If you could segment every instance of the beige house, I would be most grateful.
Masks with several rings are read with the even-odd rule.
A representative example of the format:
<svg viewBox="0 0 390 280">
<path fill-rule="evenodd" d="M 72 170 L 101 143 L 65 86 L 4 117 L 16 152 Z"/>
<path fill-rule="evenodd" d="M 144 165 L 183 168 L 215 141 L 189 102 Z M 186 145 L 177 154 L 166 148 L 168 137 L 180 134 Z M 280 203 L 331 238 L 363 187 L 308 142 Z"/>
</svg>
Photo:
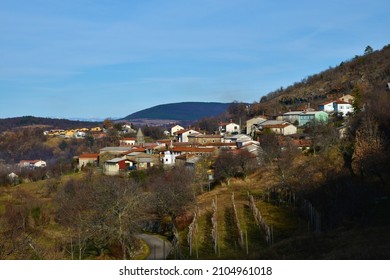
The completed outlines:
<svg viewBox="0 0 390 280">
<path fill-rule="evenodd" d="M 261 131 L 268 129 L 274 133 L 276 134 L 285 135 L 289 135 L 296 134 L 297 132 L 297 127 L 288 122 L 282 121 L 273 120 L 269 120 L 258 124 L 258 130 Z"/>
<path fill-rule="evenodd" d="M 130 168 L 133 169 L 142 170 L 147 169 L 156 165 L 159 163 L 159 157 L 151 154 L 147 154 L 143 152 L 133 152 L 126 155 L 127 160 L 130 162 Z"/>
<path fill-rule="evenodd" d="M 136 140 L 138 139 L 135 138 L 122 138 L 124 139 L 120 139 L 120 146 L 132 146 L 136 144 Z"/>
<path fill-rule="evenodd" d="M 347 94 L 349 95 L 345 95 L 338 99 L 340 101 L 346 102 L 350 104 L 352 104 L 354 101 L 355 97 L 351 95 Z"/>
<path fill-rule="evenodd" d="M 120 173 L 120 171 L 126 171 L 130 165 L 130 162 L 125 158 L 113 158 L 115 159 L 108 160 L 104 162 L 103 169 L 103 173 L 106 175 L 119 175 Z"/>
<path fill-rule="evenodd" d="M 81 168 L 87 166 L 87 165 L 98 166 L 99 162 L 99 154 L 81 154 L 78 159 L 78 167 Z"/>
<path fill-rule="evenodd" d="M 259 116 L 255 117 L 246 121 L 246 134 L 250 136 L 254 128 L 253 126 L 259 123 L 263 122 L 267 120 L 267 118 L 263 116 Z"/>
<path fill-rule="evenodd" d="M 183 129 L 185 128 L 179 125 L 176 125 L 172 127 L 170 131 L 170 133 L 172 136 L 177 134 L 175 133 L 181 130 L 185 130 Z"/>
</svg>

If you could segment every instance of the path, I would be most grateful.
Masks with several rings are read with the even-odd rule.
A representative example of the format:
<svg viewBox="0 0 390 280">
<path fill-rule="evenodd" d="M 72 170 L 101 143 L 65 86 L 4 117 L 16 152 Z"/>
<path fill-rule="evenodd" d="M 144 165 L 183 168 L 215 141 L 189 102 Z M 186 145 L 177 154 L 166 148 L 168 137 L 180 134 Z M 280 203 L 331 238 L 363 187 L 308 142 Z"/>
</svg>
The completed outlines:
<svg viewBox="0 0 390 280">
<path fill-rule="evenodd" d="M 171 243 L 162 239 L 155 235 L 145 234 L 140 234 L 136 236 L 138 237 L 146 242 L 150 249 L 150 255 L 145 259 L 152 260 L 159 260 L 166 259 L 172 247 Z"/>
</svg>

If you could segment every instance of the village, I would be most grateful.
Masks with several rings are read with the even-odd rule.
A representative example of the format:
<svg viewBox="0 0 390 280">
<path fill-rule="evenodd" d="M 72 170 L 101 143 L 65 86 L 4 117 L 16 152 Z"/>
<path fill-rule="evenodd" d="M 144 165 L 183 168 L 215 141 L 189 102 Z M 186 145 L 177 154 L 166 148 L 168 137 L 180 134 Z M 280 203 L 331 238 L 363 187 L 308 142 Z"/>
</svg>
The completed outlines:
<svg viewBox="0 0 390 280">
<path fill-rule="evenodd" d="M 293 143 L 296 148 L 302 151 L 308 151 L 312 146 L 312 140 L 310 136 L 301 133 L 302 129 L 310 124 L 319 123 L 326 124 L 331 116 L 336 116 L 346 119 L 353 111 L 353 95 L 345 95 L 336 100 L 329 100 L 320 104 L 318 110 L 311 108 L 309 104 L 296 111 L 290 111 L 271 119 L 264 116 L 257 116 L 246 121 L 244 125 L 232 122 L 218 122 L 218 131 L 214 134 L 207 134 L 196 128 L 185 128 L 177 124 L 171 127 L 169 131 L 164 131 L 165 138 L 150 142 L 146 142 L 141 128 L 134 130 L 130 124 L 122 124 L 122 135 L 128 133 L 135 134 L 135 137 L 120 137 L 118 146 L 109 146 L 102 148 L 96 153 L 83 153 L 73 158 L 78 171 L 88 167 L 100 167 L 104 175 L 118 175 L 135 170 L 144 170 L 160 164 L 166 167 L 180 165 L 194 168 L 197 162 L 204 156 L 217 156 L 219 151 L 247 151 L 260 161 L 262 156 L 261 135 L 269 133 L 277 135 L 279 147 L 282 151 L 288 142 Z M 43 132 L 46 137 L 58 137 L 66 139 L 82 139 L 89 135 L 96 139 L 107 137 L 108 128 L 94 127 L 89 129 L 85 128 L 64 130 L 56 129 Z M 21 169 L 33 169 L 46 167 L 47 163 L 41 159 L 25 159 L 20 161 L 17 167 Z M 10 181 L 16 181 L 18 176 L 16 171 L 8 174 Z M 347 126 L 343 125 L 338 128 L 341 139 Z M 213 180 L 213 171 L 209 169 L 209 180 Z"/>
</svg>

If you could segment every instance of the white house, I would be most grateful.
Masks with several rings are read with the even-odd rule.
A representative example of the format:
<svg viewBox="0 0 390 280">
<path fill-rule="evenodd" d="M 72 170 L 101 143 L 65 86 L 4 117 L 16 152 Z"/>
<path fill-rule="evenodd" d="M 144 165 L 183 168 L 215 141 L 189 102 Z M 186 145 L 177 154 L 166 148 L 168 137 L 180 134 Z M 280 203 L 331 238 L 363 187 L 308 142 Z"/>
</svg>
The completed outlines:
<svg viewBox="0 0 390 280">
<path fill-rule="evenodd" d="M 344 101 L 339 100 L 335 102 L 334 103 L 335 112 L 336 112 L 344 117 L 345 116 L 349 113 L 353 113 L 354 110 L 352 104 L 349 103 Z"/>
<path fill-rule="evenodd" d="M 200 134 L 200 133 L 194 130 L 190 129 L 184 129 L 176 132 L 177 138 L 179 142 L 188 142 L 188 136 L 191 135 Z"/>
<path fill-rule="evenodd" d="M 319 105 L 319 110 L 322 111 L 329 113 L 331 113 L 335 111 L 334 104 L 335 101 L 331 100 L 333 101 L 327 101 L 320 104 Z"/>
<path fill-rule="evenodd" d="M 251 135 L 252 132 L 254 128 L 253 129 L 253 125 L 263 122 L 267 120 L 265 117 L 256 116 L 258 117 L 255 117 L 246 121 L 246 134 Z"/>
<path fill-rule="evenodd" d="M 240 126 L 237 124 L 232 122 L 226 123 L 228 122 L 220 122 L 219 125 L 219 131 L 221 135 L 230 134 L 235 134 L 240 133 Z"/>
<path fill-rule="evenodd" d="M 136 133 L 136 129 L 135 131 L 130 124 L 126 124 L 122 125 L 122 132 L 125 133 Z"/>
<path fill-rule="evenodd" d="M 172 136 L 176 134 L 177 131 L 184 130 L 184 129 L 183 127 L 179 125 L 176 125 L 172 127 L 170 131 L 170 132 Z"/>
<path fill-rule="evenodd" d="M 165 165 L 171 165 L 175 164 L 175 158 L 180 154 L 176 154 L 172 151 L 168 150 L 164 152 L 164 156 L 162 158 L 162 163 Z"/>
</svg>

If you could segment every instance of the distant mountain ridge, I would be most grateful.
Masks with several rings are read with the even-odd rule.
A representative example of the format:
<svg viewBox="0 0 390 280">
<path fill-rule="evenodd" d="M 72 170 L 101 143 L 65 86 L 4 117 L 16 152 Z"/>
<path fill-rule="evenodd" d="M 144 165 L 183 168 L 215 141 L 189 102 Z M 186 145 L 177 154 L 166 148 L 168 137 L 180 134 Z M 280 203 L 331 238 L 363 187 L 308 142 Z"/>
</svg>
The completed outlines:
<svg viewBox="0 0 390 280">
<path fill-rule="evenodd" d="M 64 119 L 48 118 L 29 116 L 25 116 L 21 117 L 8 118 L 0 119 L 0 132 L 15 128 L 33 126 L 38 126 L 47 127 L 48 129 L 53 128 L 69 129 L 70 128 L 80 128 L 85 127 L 90 128 L 101 124 L 98 122 L 83 121 L 79 121 Z"/>
<path fill-rule="evenodd" d="M 182 102 L 178 103 L 172 103 L 160 105 L 145 109 L 132 114 L 125 117 L 120 120 L 125 120 L 129 121 L 137 119 L 153 119 L 164 120 L 187 121 L 193 121 L 198 120 L 205 117 L 217 116 L 225 112 L 231 103 L 207 102 Z"/>
</svg>

